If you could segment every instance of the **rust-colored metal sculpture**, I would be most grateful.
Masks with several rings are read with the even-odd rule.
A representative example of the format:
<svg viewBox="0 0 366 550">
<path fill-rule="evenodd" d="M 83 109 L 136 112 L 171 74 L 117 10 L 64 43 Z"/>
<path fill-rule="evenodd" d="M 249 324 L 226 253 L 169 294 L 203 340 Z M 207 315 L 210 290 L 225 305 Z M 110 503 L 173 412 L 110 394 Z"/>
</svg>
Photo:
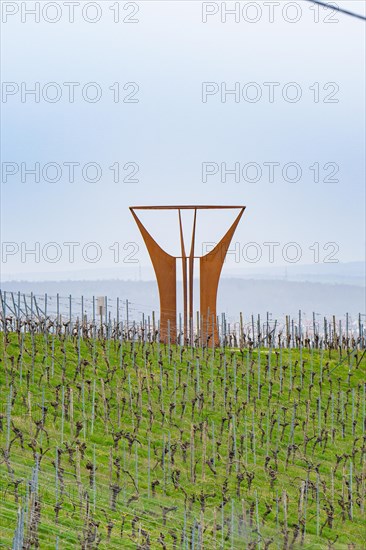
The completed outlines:
<svg viewBox="0 0 366 550">
<path fill-rule="evenodd" d="M 129 208 L 139 228 L 149 253 L 157 279 L 160 301 L 160 338 L 161 342 L 167 342 L 169 337 L 172 343 L 176 342 L 177 327 L 176 322 L 176 261 L 179 257 L 182 261 L 183 283 L 183 333 L 185 342 L 192 340 L 194 311 L 193 306 L 193 287 L 194 259 L 199 257 L 200 263 L 200 325 L 198 329 L 202 342 L 218 344 L 219 340 L 216 312 L 216 306 L 218 286 L 223 263 L 232 238 L 246 206 L 134 206 Z M 239 213 L 231 226 L 219 243 L 207 254 L 203 256 L 194 256 L 197 214 L 197 210 L 213 210 L 215 209 L 239 209 Z M 136 214 L 136 210 L 178 210 L 181 251 L 181 256 L 173 256 L 164 251 L 157 243 L 146 229 Z M 184 243 L 181 210 L 194 210 L 192 237 L 190 251 L 187 257 Z"/>
</svg>

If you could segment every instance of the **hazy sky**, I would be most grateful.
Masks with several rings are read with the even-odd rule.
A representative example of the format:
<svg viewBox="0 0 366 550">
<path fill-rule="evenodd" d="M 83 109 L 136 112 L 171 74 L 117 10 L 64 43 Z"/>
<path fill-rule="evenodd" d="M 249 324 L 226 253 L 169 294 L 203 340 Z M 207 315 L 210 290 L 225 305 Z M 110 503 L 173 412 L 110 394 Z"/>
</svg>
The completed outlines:
<svg viewBox="0 0 366 550">
<path fill-rule="evenodd" d="M 219 3 L 204 3 L 193 1 L 165 1 L 120 2 L 120 14 L 116 12 L 116 2 L 93 3 L 83 15 L 89 19 L 101 17 L 95 24 L 84 20 L 81 11 L 87 3 L 82 0 L 74 6 L 74 23 L 69 23 L 70 8 L 61 1 L 40 13 L 40 23 L 34 22 L 34 16 L 22 12 L 21 3 L 33 8 L 35 2 L 3 2 L 2 47 L 2 228 L 3 253 L 1 267 L 4 278 L 11 274 L 73 270 L 116 267 L 113 257 L 120 243 L 119 276 L 123 278 L 128 254 L 145 266 L 149 261 L 127 206 L 137 204 L 245 204 L 247 208 L 234 240 L 238 245 L 241 266 L 257 252 L 246 245 L 255 241 L 262 250 L 261 265 L 269 264 L 269 248 L 262 243 L 275 242 L 274 265 L 285 264 L 283 248 L 291 258 L 301 249 L 300 263 L 313 263 L 318 242 L 320 263 L 329 255 L 343 262 L 362 260 L 364 248 L 365 195 L 364 191 L 365 141 L 365 24 L 360 20 L 323 10 L 314 10 L 309 2 L 240 2 L 239 22 L 230 14 L 224 23 Z M 147 225 L 169 251 L 174 251 L 178 225 L 161 214 L 146 219 Z M 198 254 L 204 241 L 215 241 L 225 232 L 231 220 L 226 216 L 199 220 Z M 346 0 L 337 3 L 362 14 L 366 10 L 363 2 Z M 41 251 L 38 263 L 30 254 L 21 257 L 21 250 L 34 248 L 38 241 Z M 68 242 L 75 242 L 75 261 L 70 263 Z M 39 162 L 40 181 L 25 170 L 33 168 Z M 38 101 L 26 90 L 40 89 Z M 102 252 L 98 263 L 89 261 Z M 131 242 L 141 247 L 139 253 L 135 250 Z M 73 89 L 75 102 L 68 101 Z M 102 94 L 99 101 L 94 102 L 95 94 Z M 225 173 L 225 166 L 237 173 Z"/>
</svg>

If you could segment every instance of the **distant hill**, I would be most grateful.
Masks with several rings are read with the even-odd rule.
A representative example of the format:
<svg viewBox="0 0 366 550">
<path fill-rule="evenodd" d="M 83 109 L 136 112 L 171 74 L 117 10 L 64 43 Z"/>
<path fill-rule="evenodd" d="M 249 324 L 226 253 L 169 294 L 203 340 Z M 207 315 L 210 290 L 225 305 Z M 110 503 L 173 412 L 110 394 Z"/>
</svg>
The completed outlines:
<svg viewBox="0 0 366 550">
<path fill-rule="evenodd" d="M 326 315 L 342 316 L 347 312 L 352 315 L 365 312 L 365 291 L 363 287 L 354 285 L 267 279 L 253 279 L 223 278 L 220 283 L 218 301 L 218 312 L 224 312 L 230 317 L 237 318 L 241 310 L 246 317 L 253 313 L 272 313 L 272 318 L 281 317 L 285 314 L 296 315 L 301 308 L 305 317 L 311 317 L 313 311 Z M 139 312 L 151 313 L 153 309 L 158 311 L 159 303 L 157 286 L 155 281 L 125 281 L 117 279 L 113 280 L 77 281 L 6 282 L 1 285 L 2 290 L 28 293 L 32 292 L 37 295 L 44 295 L 55 296 L 58 292 L 62 297 L 70 294 L 77 299 L 82 295 L 86 298 L 94 296 L 107 296 L 113 300 L 118 297 L 122 300 L 128 299 L 136 317 L 140 317 Z"/>
</svg>

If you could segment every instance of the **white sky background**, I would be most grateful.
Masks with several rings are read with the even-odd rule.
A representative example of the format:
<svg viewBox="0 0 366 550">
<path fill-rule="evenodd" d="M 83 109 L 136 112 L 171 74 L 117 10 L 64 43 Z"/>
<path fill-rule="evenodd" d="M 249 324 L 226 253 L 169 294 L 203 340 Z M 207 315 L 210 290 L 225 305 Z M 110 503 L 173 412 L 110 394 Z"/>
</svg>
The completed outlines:
<svg viewBox="0 0 366 550">
<path fill-rule="evenodd" d="M 19 92 L 2 104 L 2 162 L 33 163 L 96 162 L 104 169 L 100 182 L 88 183 L 76 175 L 74 184 L 67 181 L 67 169 L 58 183 L 36 182 L 30 175 L 24 183 L 18 174 L 1 183 L 2 241 L 34 248 L 34 243 L 58 242 L 63 256 L 54 264 L 41 257 L 38 264 L 31 255 L 22 260 L 20 252 L 0 262 L 4 280 L 12 274 L 49 273 L 49 278 L 61 271 L 114 268 L 113 276 L 123 278 L 130 266 L 122 261 L 126 254 L 122 249 L 120 263 L 113 263 L 113 252 L 107 248 L 114 243 L 136 242 L 141 248 L 137 256 L 142 267 L 150 263 L 128 205 L 141 204 L 243 204 L 248 206 L 234 239 L 242 248 L 247 242 L 280 242 L 279 250 L 291 240 L 300 244 L 303 253 L 299 263 L 310 264 L 314 257 L 308 246 L 319 241 L 322 258 L 324 243 L 335 242 L 340 247 L 336 257 L 341 263 L 364 259 L 365 76 L 365 22 L 338 13 L 338 24 L 324 23 L 326 11 L 320 8 L 320 23 L 314 23 L 314 12 L 308 2 L 297 0 L 302 12 L 299 23 L 287 23 L 281 14 L 284 2 L 275 10 L 275 22 L 269 23 L 268 8 L 259 2 L 263 15 L 255 25 L 229 16 L 226 23 L 220 22 L 220 12 L 202 24 L 202 3 L 194 1 L 164 2 L 138 1 L 137 24 L 113 23 L 112 1 L 101 2 L 102 18 L 96 25 L 84 21 L 75 7 L 75 23 L 68 23 L 68 12 L 60 1 L 63 16 L 59 23 L 33 22 L 31 17 L 22 24 L 19 12 L 2 24 L 2 81 L 29 84 L 55 82 L 62 86 L 63 96 L 58 103 L 36 102 L 31 98 L 22 104 Z M 232 175 L 222 184 L 219 173 L 202 183 L 202 162 L 233 164 L 255 162 L 263 168 L 262 179 L 256 183 L 235 182 Z M 235 102 L 232 95 L 223 104 L 219 93 L 202 103 L 201 94 L 202 82 L 227 82 L 227 87 L 256 81 L 264 94 L 258 103 Z M 68 103 L 65 82 L 98 82 L 104 94 L 98 104 L 84 101 L 77 87 L 75 103 Z M 286 182 L 279 176 L 270 184 L 264 162 L 297 163 L 302 167 L 302 178 L 296 183 Z M 172 252 L 178 227 L 159 214 L 147 228 Z M 200 225 L 199 243 L 219 239 L 229 226 L 229 218 L 213 218 Z M 139 103 L 114 103 L 109 87 L 114 83 L 137 82 Z M 112 182 L 111 164 L 139 163 L 138 183 Z M 339 165 L 338 183 L 315 182 L 310 168 L 317 161 L 322 166 L 333 161 Z M 79 249 L 91 240 L 101 244 L 102 256 L 97 264 L 86 262 Z M 280 92 L 287 82 L 296 82 L 302 87 L 302 99 L 295 104 L 284 101 Z M 339 86 L 338 103 L 324 103 L 323 85 L 333 81 Z M 362 14 L 366 11 L 363 1 L 338 1 L 338 5 Z M 81 242 L 75 253 L 75 262 L 70 264 L 64 241 Z M 279 82 L 273 103 L 269 103 L 265 82 Z M 308 88 L 316 82 L 320 82 L 320 103 L 314 103 L 314 92 Z M 278 252 L 273 265 L 284 265 L 284 258 Z M 262 258 L 260 266 L 268 264 L 268 253 Z"/>
</svg>

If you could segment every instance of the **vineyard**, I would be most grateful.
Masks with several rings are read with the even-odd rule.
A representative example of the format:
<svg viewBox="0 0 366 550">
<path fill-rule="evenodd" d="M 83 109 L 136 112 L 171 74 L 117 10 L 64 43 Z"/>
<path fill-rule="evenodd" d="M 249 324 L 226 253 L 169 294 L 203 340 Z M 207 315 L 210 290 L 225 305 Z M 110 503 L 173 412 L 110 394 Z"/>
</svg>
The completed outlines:
<svg viewBox="0 0 366 550">
<path fill-rule="evenodd" d="M 366 546 L 364 523 L 366 490 L 366 431 L 365 346 L 354 338 L 335 337 L 330 341 L 314 341 L 299 333 L 296 342 L 288 342 L 284 336 L 265 342 L 244 337 L 234 348 L 223 344 L 216 349 L 199 342 L 195 345 L 170 345 L 120 331 L 89 330 L 77 322 L 71 332 L 66 324 L 45 320 L 42 324 L 3 317 L 0 339 L 1 360 L 0 435 L 0 517 L 1 547 L 14 549 L 49 548 L 204 549 L 260 549 L 279 548 L 360 549 Z"/>
</svg>

